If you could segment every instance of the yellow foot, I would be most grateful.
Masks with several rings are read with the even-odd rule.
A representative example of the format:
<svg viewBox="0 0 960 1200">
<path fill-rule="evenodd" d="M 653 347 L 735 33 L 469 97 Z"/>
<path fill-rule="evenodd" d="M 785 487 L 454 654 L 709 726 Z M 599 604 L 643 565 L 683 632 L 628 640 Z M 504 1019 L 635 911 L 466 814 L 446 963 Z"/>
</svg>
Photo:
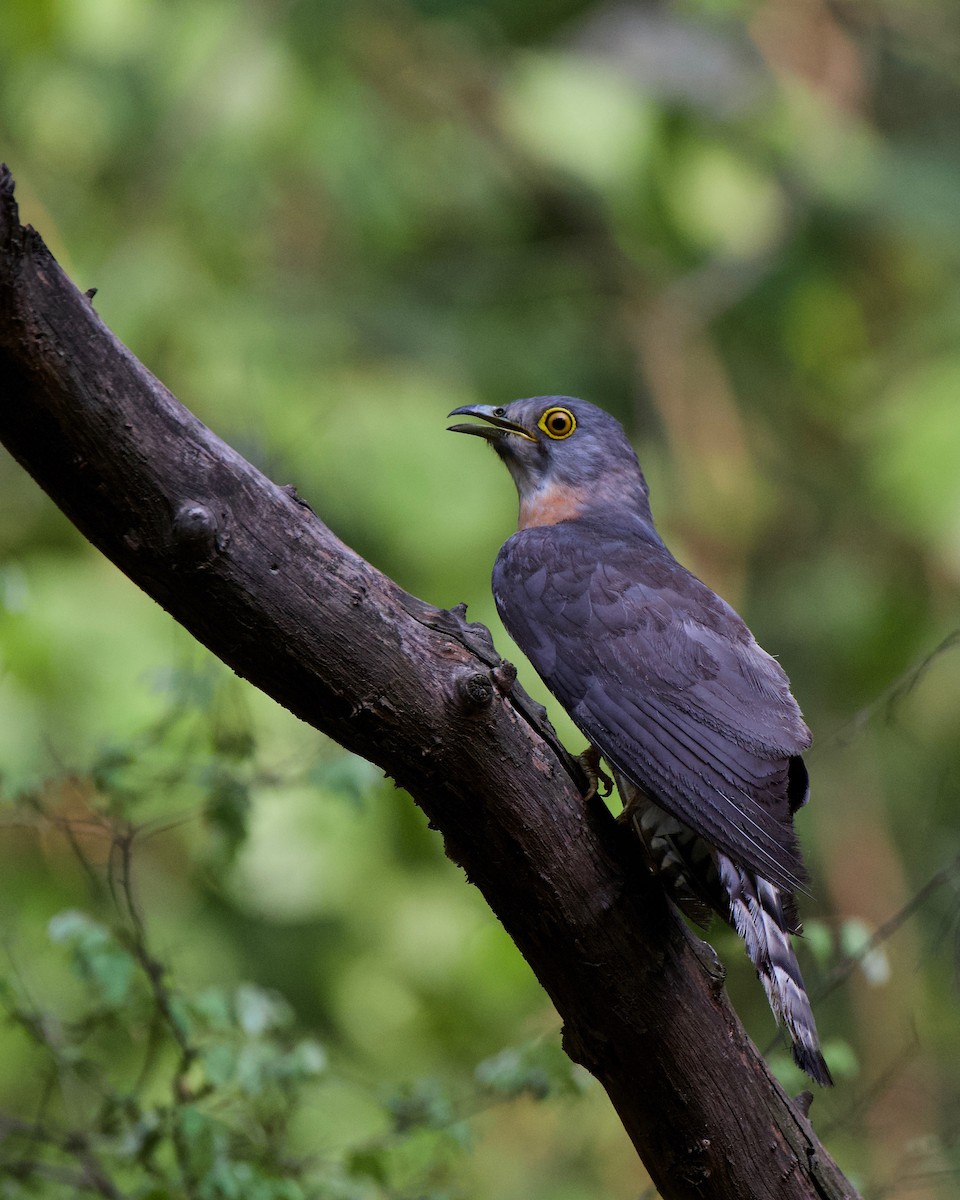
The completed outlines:
<svg viewBox="0 0 960 1200">
<path fill-rule="evenodd" d="M 578 756 L 578 760 L 587 776 L 590 786 L 583 798 L 585 802 L 591 800 L 597 793 L 600 786 L 604 789 L 602 793 L 605 797 L 610 795 L 614 786 L 612 778 L 600 767 L 600 751 L 591 744 L 582 754 Z"/>
</svg>

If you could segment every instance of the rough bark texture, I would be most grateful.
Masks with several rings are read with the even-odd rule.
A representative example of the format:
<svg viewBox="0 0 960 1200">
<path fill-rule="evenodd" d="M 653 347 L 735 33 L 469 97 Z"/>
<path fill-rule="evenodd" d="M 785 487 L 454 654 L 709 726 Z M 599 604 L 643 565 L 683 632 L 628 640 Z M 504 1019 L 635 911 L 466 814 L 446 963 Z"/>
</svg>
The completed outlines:
<svg viewBox="0 0 960 1200">
<path fill-rule="evenodd" d="M 272 483 L 183 408 L 99 320 L 89 300 L 72 287 L 33 229 L 20 227 L 9 172 L 0 170 L 0 439 L 93 544 L 225 662 L 298 716 L 380 766 L 408 791 L 443 835 L 447 852 L 485 896 L 562 1014 L 565 1050 L 602 1082 L 663 1198 L 749 1200 L 856 1197 L 803 1115 L 771 1076 L 725 999 L 716 958 L 685 927 L 644 870 L 636 846 L 598 801 L 584 806 L 577 789 L 583 780 L 539 710 L 512 682 L 485 629 L 412 598 L 338 540 L 294 494 Z"/>
</svg>

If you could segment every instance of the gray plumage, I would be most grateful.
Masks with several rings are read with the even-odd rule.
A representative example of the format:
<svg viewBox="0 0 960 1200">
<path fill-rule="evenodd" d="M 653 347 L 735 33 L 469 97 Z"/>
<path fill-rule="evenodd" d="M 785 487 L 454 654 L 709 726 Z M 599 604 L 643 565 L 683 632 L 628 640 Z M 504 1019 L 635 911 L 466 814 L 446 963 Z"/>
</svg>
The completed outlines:
<svg viewBox="0 0 960 1200">
<path fill-rule="evenodd" d="M 797 1063 L 822 1085 L 831 1082 L 789 934 L 799 931 L 793 893 L 804 886 L 805 873 L 791 818 L 808 797 L 808 782 L 801 755 L 811 740 L 781 666 L 761 648 L 736 612 L 675 560 L 655 530 L 642 470 L 622 428 L 614 418 L 589 403 L 566 397 L 534 397 L 497 409 L 479 405 L 455 411 L 487 422 L 453 428 L 486 437 L 510 470 L 520 496 L 520 528 L 501 548 L 492 576 L 495 601 L 507 629 L 570 716 L 613 769 L 630 816 L 652 862 L 685 910 L 701 921 L 709 905 L 738 929 L 775 1012 L 790 1034 Z"/>
</svg>

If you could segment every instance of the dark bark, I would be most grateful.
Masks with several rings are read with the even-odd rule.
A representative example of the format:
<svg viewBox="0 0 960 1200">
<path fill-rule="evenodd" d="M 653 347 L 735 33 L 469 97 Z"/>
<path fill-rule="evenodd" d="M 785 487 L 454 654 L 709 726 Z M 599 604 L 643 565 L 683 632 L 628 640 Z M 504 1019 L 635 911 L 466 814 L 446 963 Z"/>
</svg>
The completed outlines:
<svg viewBox="0 0 960 1200">
<path fill-rule="evenodd" d="M 19 225 L 11 177 L 0 172 L 0 439 L 92 543 L 227 664 L 298 716 L 381 767 L 411 794 L 443 836 L 447 853 L 479 888 L 520 949 L 563 1017 L 565 1050 L 600 1080 L 663 1197 L 735 1200 L 852 1197 L 856 1194 L 817 1139 L 807 1119 L 773 1079 L 730 1008 L 714 955 L 686 929 L 643 868 L 636 845 L 599 802 L 581 802 L 582 778 L 538 709 L 513 682 L 484 628 L 411 597 L 339 541 L 291 491 L 272 483 L 184 409 L 103 325 L 89 301 L 67 280 L 35 232 Z"/>
</svg>

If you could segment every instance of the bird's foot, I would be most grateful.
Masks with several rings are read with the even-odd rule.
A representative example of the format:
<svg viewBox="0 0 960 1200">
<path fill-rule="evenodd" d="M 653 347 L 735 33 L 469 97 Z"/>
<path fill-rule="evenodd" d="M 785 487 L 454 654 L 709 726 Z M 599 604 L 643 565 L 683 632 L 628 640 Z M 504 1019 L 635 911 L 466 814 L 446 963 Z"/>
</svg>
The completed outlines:
<svg viewBox="0 0 960 1200">
<path fill-rule="evenodd" d="M 601 756 L 599 750 L 591 744 L 577 759 L 587 776 L 589 783 L 589 787 L 583 798 L 585 802 L 593 798 L 602 786 L 602 796 L 610 796 L 614 786 L 613 779 L 600 767 L 600 760 Z"/>
<path fill-rule="evenodd" d="M 623 805 L 622 811 L 615 817 L 620 824 L 633 826 L 638 836 L 644 841 L 640 820 L 641 813 L 645 805 L 649 803 L 648 797 L 642 790 L 632 784 L 621 775 L 618 779 L 618 784 Z"/>
</svg>

